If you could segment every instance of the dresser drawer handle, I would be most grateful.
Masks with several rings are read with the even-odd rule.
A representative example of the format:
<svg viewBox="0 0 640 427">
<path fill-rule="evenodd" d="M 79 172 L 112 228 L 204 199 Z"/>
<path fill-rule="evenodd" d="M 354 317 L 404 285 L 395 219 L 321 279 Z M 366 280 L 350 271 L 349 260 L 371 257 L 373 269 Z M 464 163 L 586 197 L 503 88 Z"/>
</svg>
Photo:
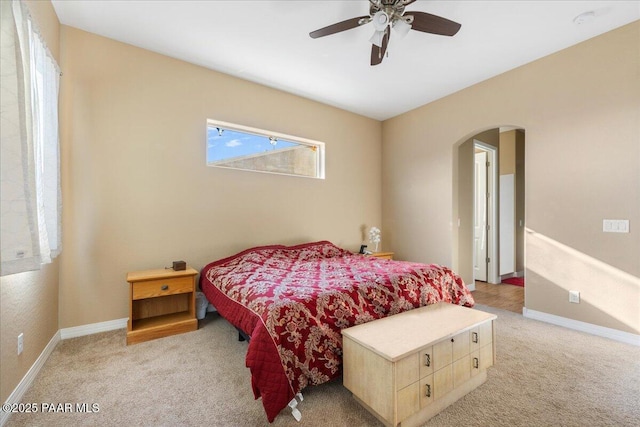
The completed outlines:
<svg viewBox="0 0 640 427">
<path fill-rule="evenodd" d="M 165 291 L 169 289 L 169 286 L 165 284 L 166 285 L 162 285 L 161 288 L 161 290 Z"/>
<path fill-rule="evenodd" d="M 425 366 L 430 367 L 430 354 L 426 353 L 425 354 Z"/>
<path fill-rule="evenodd" d="M 479 359 L 475 357 L 473 359 L 473 367 L 474 369 L 478 369 L 479 367 Z"/>
<path fill-rule="evenodd" d="M 472 332 L 472 342 L 474 343 L 478 343 L 478 333 L 476 332 Z"/>
<path fill-rule="evenodd" d="M 427 397 L 431 397 L 431 385 L 429 384 L 424 385 L 426 386 L 425 395 Z"/>
</svg>

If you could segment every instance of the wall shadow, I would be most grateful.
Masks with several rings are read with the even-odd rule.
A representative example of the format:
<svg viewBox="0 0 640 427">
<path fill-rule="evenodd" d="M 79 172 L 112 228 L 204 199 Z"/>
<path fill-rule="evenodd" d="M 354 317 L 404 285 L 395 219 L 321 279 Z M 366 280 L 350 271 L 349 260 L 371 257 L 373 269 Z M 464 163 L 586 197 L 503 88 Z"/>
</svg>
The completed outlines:
<svg viewBox="0 0 640 427">
<path fill-rule="evenodd" d="M 525 297 L 527 308 L 538 311 L 635 334 L 640 334 L 640 278 L 634 276 L 531 229 L 526 228 L 527 252 Z M 580 304 L 569 303 L 569 290 L 580 292 Z"/>
</svg>

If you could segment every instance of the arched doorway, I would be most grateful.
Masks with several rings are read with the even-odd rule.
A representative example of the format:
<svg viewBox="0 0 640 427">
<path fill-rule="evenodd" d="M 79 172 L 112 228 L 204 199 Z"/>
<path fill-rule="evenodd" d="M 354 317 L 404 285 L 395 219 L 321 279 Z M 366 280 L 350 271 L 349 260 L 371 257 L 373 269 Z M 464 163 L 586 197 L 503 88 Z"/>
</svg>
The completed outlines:
<svg viewBox="0 0 640 427">
<path fill-rule="evenodd" d="M 457 225 L 453 227 L 453 266 L 474 291 L 477 285 L 488 284 L 491 291 L 506 278 L 524 276 L 524 240 L 525 218 L 524 200 L 525 130 L 516 126 L 496 126 L 470 134 L 453 146 L 453 213 L 452 224 Z M 512 311 L 522 312 L 524 294 L 523 289 L 509 289 L 519 295 L 519 301 L 512 305 Z M 477 183 L 482 176 L 489 178 L 484 186 Z M 484 170 L 479 163 L 483 162 L 492 163 Z M 482 263 L 486 268 L 486 276 L 482 276 Z M 486 155 L 493 156 L 493 160 L 482 160 Z M 493 169 L 496 175 L 484 175 Z M 480 221 L 484 216 L 487 220 L 486 224 Z M 478 252 L 484 246 L 485 252 Z M 495 305 L 498 300 L 488 305 Z M 491 191 L 477 189 L 484 188 Z"/>
</svg>

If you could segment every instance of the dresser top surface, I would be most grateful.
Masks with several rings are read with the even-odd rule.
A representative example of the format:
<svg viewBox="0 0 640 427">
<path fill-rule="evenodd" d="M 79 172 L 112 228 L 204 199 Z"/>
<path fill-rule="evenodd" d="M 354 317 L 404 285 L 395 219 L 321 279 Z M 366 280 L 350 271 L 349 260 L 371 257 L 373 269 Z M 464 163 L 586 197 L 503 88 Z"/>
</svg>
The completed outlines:
<svg viewBox="0 0 640 427">
<path fill-rule="evenodd" d="M 411 310 L 391 316 L 341 330 L 342 334 L 383 357 L 391 361 L 396 361 L 422 347 L 469 329 L 483 322 L 498 318 L 493 314 L 452 304 L 442 302 Z"/>
<path fill-rule="evenodd" d="M 188 266 L 185 270 L 175 271 L 171 268 L 165 269 L 157 269 L 138 271 L 131 272 L 127 273 L 127 282 L 133 282 L 149 280 L 172 278 L 176 277 L 191 276 L 199 274 L 196 270 Z"/>
</svg>

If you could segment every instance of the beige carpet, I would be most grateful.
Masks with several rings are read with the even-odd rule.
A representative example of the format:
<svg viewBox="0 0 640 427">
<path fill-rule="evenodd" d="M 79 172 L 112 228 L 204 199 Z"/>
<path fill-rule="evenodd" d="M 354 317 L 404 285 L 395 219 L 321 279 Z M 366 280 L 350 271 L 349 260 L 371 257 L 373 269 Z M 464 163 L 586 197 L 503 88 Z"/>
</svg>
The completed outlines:
<svg viewBox="0 0 640 427">
<path fill-rule="evenodd" d="M 260 401 L 253 401 L 248 370 L 243 366 L 247 343 L 238 342 L 235 330 L 215 313 L 209 313 L 197 331 L 126 347 L 124 330 L 65 340 L 59 344 L 24 397 L 23 402 L 47 403 L 98 404 L 98 413 L 57 413 L 13 414 L 7 426 L 67 426 L 71 425 L 114 426 L 268 426 Z M 640 419 L 640 348 L 527 319 L 507 311 L 479 306 L 476 307 L 497 314 L 497 364 L 489 370 L 487 382 L 429 421 L 426 426 L 637 426 Z M 305 389 L 303 402 L 299 406 L 304 418 L 298 424 L 285 409 L 275 420 L 273 426 L 379 426 L 379 422 L 355 402 L 337 379 L 331 383 Z"/>
</svg>

